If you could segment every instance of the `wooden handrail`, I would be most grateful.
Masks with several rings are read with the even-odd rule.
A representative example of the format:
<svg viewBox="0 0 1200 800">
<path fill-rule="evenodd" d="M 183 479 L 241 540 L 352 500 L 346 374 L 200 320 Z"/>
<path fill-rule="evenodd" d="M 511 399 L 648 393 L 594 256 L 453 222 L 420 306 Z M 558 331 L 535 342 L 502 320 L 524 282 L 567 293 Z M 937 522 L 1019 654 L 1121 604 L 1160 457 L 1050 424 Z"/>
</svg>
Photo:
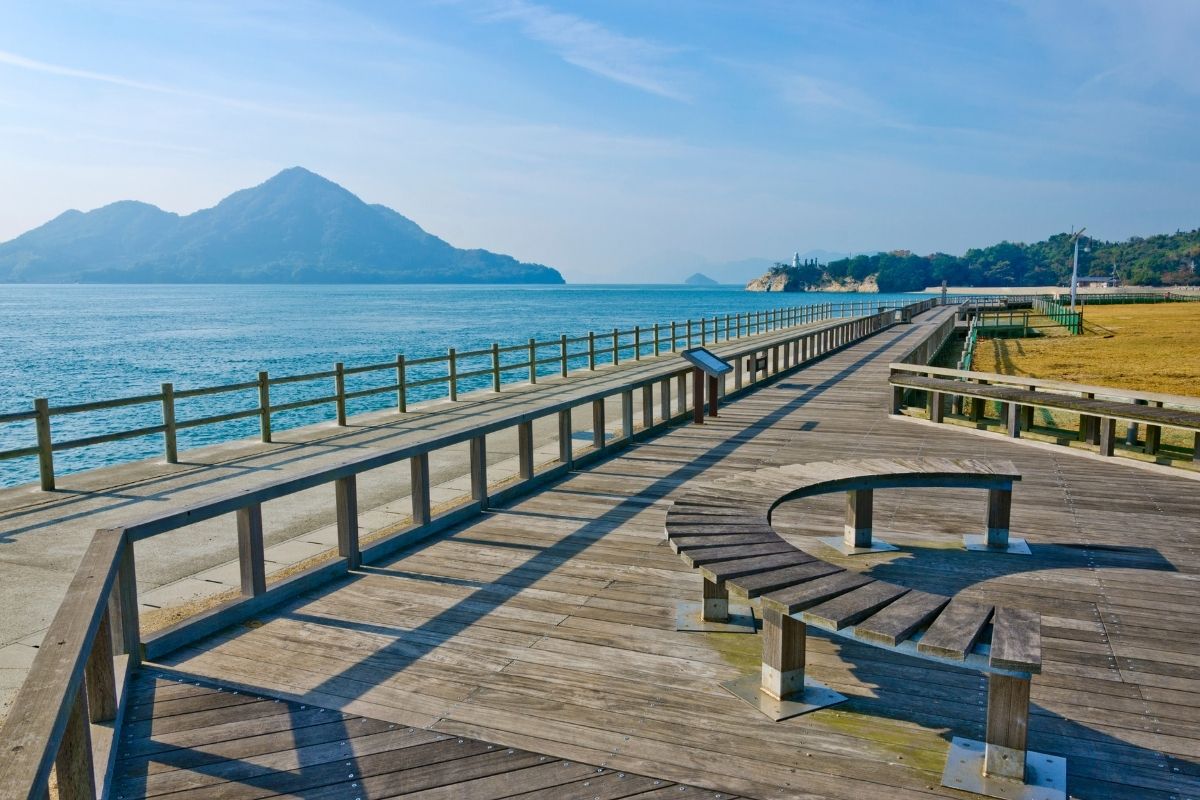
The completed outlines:
<svg viewBox="0 0 1200 800">
<path fill-rule="evenodd" d="M 49 775 L 67 730 L 69 718 L 83 689 L 85 669 L 104 616 L 108 613 L 109 599 L 127 540 L 122 530 L 101 530 L 95 534 L 33 661 L 28 677 L 21 687 L 0 734 L 4 768 L 0 770 L 0 798 L 40 798 L 45 796 Z M 89 774 L 93 765 L 88 751 L 86 769 Z M 72 773 L 80 773 L 78 764 Z"/>
<path fill-rule="evenodd" d="M 257 381 L 171 391 L 53 407 L 39 398 L 34 411 L 0 415 L 0 423 L 34 420 L 38 428 L 37 446 L 0 451 L 0 460 L 38 455 L 42 489 L 55 489 L 53 453 L 120 440 L 162 434 L 168 462 L 177 462 L 177 431 L 260 415 L 263 441 L 271 441 L 270 414 L 322 405 L 337 405 L 337 423 L 344 423 L 344 401 L 392 391 L 398 392 L 398 409 L 407 409 L 407 390 L 446 383 L 450 398 L 457 398 L 459 381 L 480 378 L 492 371 L 495 391 L 500 373 L 533 367 L 529 377 L 536 380 L 537 366 L 559 362 L 564 373 L 572 359 L 587 359 L 589 370 L 596 367 L 596 353 L 603 353 L 618 363 L 622 352 L 634 349 L 635 360 L 641 359 L 643 349 L 661 354 L 660 324 L 655 324 L 653 342 L 621 342 L 619 337 L 640 335 L 642 327 L 600 335 L 613 341 L 604 350 L 596 350 L 594 336 L 566 338 L 566 343 L 589 342 L 588 350 L 577 353 L 566 352 L 549 359 L 530 358 L 518 364 L 498 364 L 499 354 L 519 351 L 536 354 L 538 348 L 561 347 L 565 338 L 456 353 L 452 364 L 450 355 L 405 359 L 402 370 L 395 361 L 271 378 L 263 371 Z M 56 442 L 50 434 L 51 417 L 148 404 L 162 404 L 163 424 L 132 428 Z M 745 326 L 740 313 L 734 339 L 821 320 L 860 314 L 877 307 L 894 308 L 906 306 L 901 301 L 859 302 L 800 306 L 766 312 L 745 315 Z M 270 387 L 334 379 L 344 382 L 345 376 L 396 370 L 396 383 L 367 390 L 345 391 L 344 384 L 336 396 L 301 399 L 275 405 L 269 404 Z M 183 399 L 252 390 L 259 390 L 259 408 L 198 417 L 176 423 L 176 403 Z M 680 344 L 691 344 L 695 335 L 691 320 L 684 329 L 670 322 L 671 334 L 666 346 L 674 353 Z M 446 375 L 428 375 L 418 372 L 419 378 L 406 382 L 404 369 L 445 363 L 448 367 Z M 711 332 L 714 342 L 720 340 L 720 315 L 702 321 L 700 336 L 706 343 Z M 464 359 L 492 357 L 494 364 L 488 369 L 459 370 Z M 724 315 L 727 335 L 735 314 Z"/>
<path fill-rule="evenodd" d="M 1200 408 L 1200 397 L 1195 397 L 1124 389 L 1119 387 L 1089 385 L 1049 379 L 1043 379 L 1005 374 L 954 369 L 894 362 L 889 365 L 891 372 L 909 372 L 928 376 L 952 378 L 976 382 L 986 382 L 994 384 L 1009 384 L 1026 388 L 1035 387 L 1081 394 L 1088 394 L 1182 406 L 1186 408 Z"/>
</svg>

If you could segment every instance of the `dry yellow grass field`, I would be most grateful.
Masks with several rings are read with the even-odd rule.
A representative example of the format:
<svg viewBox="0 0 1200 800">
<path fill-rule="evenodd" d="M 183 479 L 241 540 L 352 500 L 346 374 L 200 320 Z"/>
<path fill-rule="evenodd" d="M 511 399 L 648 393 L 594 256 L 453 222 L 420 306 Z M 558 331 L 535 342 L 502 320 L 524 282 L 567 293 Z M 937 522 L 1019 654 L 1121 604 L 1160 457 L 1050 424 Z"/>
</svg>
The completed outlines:
<svg viewBox="0 0 1200 800">
<path fill-rule="evenodd" d="M 974 354 L 973 370 L 1200 397 L 1200 303 L 1171 303 L 1165 304 L 1117 305 L 1084 307 L 1084 336 L 1049 336 L 1045 338 L 980 340 Z"/>
</svg>

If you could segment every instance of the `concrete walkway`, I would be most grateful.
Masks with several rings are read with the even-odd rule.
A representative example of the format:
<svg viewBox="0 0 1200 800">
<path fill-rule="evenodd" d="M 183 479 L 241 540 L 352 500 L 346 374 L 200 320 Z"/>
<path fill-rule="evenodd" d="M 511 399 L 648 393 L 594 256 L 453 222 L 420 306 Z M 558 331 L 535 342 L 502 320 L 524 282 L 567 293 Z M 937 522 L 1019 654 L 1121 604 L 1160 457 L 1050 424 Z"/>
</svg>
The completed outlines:
<svg viewBox="0 0 1200 800">
<path fill-rule="evenodd" d="M 57 491 L 43 492 L 34 484 L 0 490 L 0 603 L 8 612 L 0 617 L 0 718 L 4 718 L 95 529 L 123 525 L 171 506 L 193 504 L 226 494 L 236 487 L 279 479 L 462 427 L 515 404 L 547 403 L 679 369 L 679 355 L 666 354 L 560 377 L 539 377 L 539 384 L 506 385 L 499 395 L 489 391 L 460 395 L 458 402 L 435 401 L 411 407 L 407 414 L 385 411 L 356 416 L 342 429 L 332 422 L 276 432 L 272 444 L 244 440 L 182 452 L 178 465 L 152 459 L 59 477 Z M 157 537 L 138 545 L 138 586 L 144 627 L 164 627 L 185 607 L 240 588 L 235 523 L 231 515 Z M 334 509 L 326 486 L 263 505 L 268 579 L 337 548 Z M 410 524 L 409 469 L 399 465 L 359 475 L 360 526 L 363 536 L 382 535 Z M 430 453 L 432 505 L 454 505 L 470 493 L 466 444 Z M 514 429 L 487 436 L 488 474 L 493 485 L 513 478 L 518 472 L 516 433 Z M 534 423 L 535 464 L 558 459 L 557 427 L 552 417 Z M 718 354 L 779 341 L 800 330 L 828 328 L 840 319 L 710 346 Z M 572 412 L 576 453 L 590 448 L 593 424 L 589 407 L 581 406 Z M 607 412 L 609 436 L 620 426 L 619 399 L 612 397 Z M 635 403 L 635 427 L 640 427 L 640 403 Z"/>
</svg>

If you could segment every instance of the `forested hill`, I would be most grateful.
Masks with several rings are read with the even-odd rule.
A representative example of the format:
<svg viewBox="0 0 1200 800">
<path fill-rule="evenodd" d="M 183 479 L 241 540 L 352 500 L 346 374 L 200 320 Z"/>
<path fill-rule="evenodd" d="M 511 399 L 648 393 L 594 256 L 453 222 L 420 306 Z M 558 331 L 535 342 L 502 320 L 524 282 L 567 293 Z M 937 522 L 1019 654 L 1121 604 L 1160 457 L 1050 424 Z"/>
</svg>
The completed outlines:
<svg viewBox="0 0 1200 800">
<path fill-rule="evenodd" d="M 72 210 L 0 246 L 0 282 L 215 283 L 564 283 L 560 274 L 552 268 L 481 249 L 458 249 L 424 230 L 413 221 L 384 206 L 368 204 L 339 185 L 305 169 L 294 166 L 258 186 L 236 192 L 212 207 L 182 217 L 146 203 L 122 201 L 85 213 Z"/>
<path fill-rule="evenodd" d="M 796 276 L 800 283 L 814 285 L 827 280 L 862 279 L 875 274 L 880 292 L 916 291 L 945 281 L 952 286 L 978 286 L 983 287 L 1065 285 L 1070 280 L 1073 245 L 1069 234 L 1063 233 L 1032 244 L 1003 242 L 989 247 L 969 250 L 961 257 L 939 253 L 921 256 L 903 250 L 837 260 L 822 267 L 798 267 L 805 274 Z M 1114 270 L 1123 283 L 1135 285 L 1200 285 L 1200 229 L 1112 243 L 1088 238 L 1083 240 L 1090 252 L 1080 251 L 1079 275 L 1112 275 Z"/>
</svg>

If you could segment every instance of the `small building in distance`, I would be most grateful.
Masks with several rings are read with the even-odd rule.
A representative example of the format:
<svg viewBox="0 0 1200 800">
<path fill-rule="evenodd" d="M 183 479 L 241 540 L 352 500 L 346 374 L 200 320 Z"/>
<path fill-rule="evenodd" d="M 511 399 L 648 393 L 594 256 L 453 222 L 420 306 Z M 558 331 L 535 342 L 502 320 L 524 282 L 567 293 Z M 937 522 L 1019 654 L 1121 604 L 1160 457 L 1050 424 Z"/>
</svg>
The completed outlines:
<svg viewBox="0 0 1200 800">
<path fill-rule="evenodd" d="M 1109 276 L 1079 276 L 1077 279 L 1077 286 L 1081 288 L 1107 288 L 1119 286 L 1119 279 L 1115 276 L 1111 275 Z"/>
</svg>

